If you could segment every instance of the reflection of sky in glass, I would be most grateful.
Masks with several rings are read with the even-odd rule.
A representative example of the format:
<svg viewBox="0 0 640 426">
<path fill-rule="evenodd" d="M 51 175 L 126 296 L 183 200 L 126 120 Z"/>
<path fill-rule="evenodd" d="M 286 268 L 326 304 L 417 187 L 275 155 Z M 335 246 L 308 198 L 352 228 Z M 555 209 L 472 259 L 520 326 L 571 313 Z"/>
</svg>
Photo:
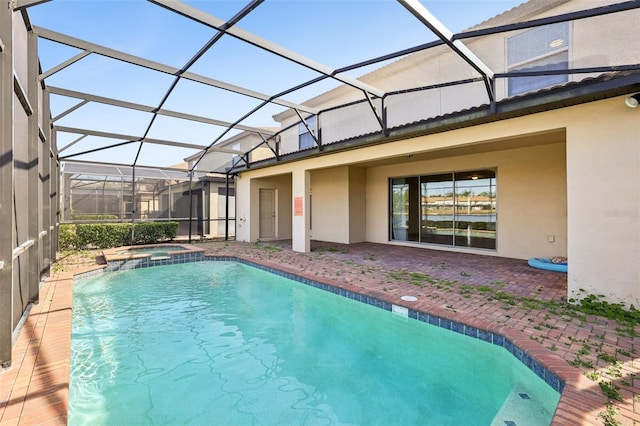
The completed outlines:
<svg viewBox="0 0 640 426">
<path fill-rule="evenodd" d="M 451 196 L 453 189 L 453 182 L 450 181 L 446 182 L 436 182 L 422 183 L 422 195 L 426 194 L 427 197 L 436 197 Z"/>
<path fill-rule="evenodd" d="M 462 194 L 469 195 L 477 195 L 482 194 L 486 195 L 495 196 L 495 192 L 496 186 L 495 178 L 487 178 L 484 179 L 456 181 L 456 194 L 458 195 Z"/>
</svg>

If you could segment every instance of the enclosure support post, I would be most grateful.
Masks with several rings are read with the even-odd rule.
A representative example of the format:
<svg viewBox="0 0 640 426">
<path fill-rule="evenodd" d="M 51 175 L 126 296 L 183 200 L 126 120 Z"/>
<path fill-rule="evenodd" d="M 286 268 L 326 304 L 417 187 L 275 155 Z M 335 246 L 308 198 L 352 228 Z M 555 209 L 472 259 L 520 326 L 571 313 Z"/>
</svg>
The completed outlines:
<svg viewBox="0 0 640 426">
<path fill-rule="evenodd" d="M 51 133 L 47 117 L 50 115 L 44 112 L 50 110 L 49 93 L 45 90 L 42 95 L 42 107 L 40 111 L 40 116 L 42 120 L 42 127 L 39 127 L 41 141 L 40 160 L 42 165 L 41 169 L 42 173 L 42 180 L 39 184 L 41 187 L 41 203 L 43 207 L 42 216 L 42 227 L 41 231 L 44 235 L 41 241 L 42 251 L 42 255 L 41 276 L 49 275 L 52 258 L 51 254 L 54 240 L 51 219 L 53 206 L 53 200 L 51 196 L 52 191 L 51 186 L 52 180 L 51 176 L 52 170 L 52 162 L 55 161 L 52 157 L 51 150 Z"/>
<path fill-rule="evenodd" d="M 39 170 L 40 165 L 39 154 L 40 148 L 39 125 L 39 106 L 38 91 L 39 87 L 38 74 L 39 67 L 37 45 L 37 36 L 30 30 L 27 35 L 27 93 L 28 101 L 31 105 L 32 112 L 27 119 L 28 130 L 27 135 L 28 157 L 27 174 L 28 178 L 27 195 L 29 210 L 27 218 L 28 239 L 35 241 L 27 253 L 28 275 L 28 302 L 38 304 L 39 300 L 39 289 L 41 265 L 41 237 L 40 233 L 42 220 L 41 216 L 42 208 L 40 201 L 41 184 Z"/>
<path fill-rule="evenodd" d="M 190 171 L 189 174 L 189 227 L 188 242 L 191 243 L 192 241 L 192 220 L 193 206 L 192 199 L 193 193 L 192 188 L 193 172 Z"/>
<path fill-rule="evenodd" d="M 228 171 L 225 175 L 225 241 L 229 241 L 229 174 Z"/>
<path fill-rule="evenodd" d="M 51 245 L 51 257 L 52 261 L 57 260 L 57 251 L 59 240 L 60 222 L 62 219 L 62 209 L 61 202 L 63 201 L 61 189 L 62 188 L 61 175 L 61 166 L 58 158 L 57 143 L 57 131 L 49 131 L 50 141 L 50 151 L 51 165 L 50 174 L 51 180 L 50 189 L 51 191 L 49 195 L 51 204 L 51 221 L 50 229 L 52 240 Z M 46 119 L 47 129 L 51 129 L 50 123 L 50 119 Z M 50 111 L 49 106 L 45 111 Z"/>
<path fill-rule="evenodd" d="M 136 200 L 136 172 L 135 174 L 136 167 L 134 164 L 132 167 L 132 200 L 131 217 L 131 239 L 130 244 L 133 245 L 135 240 L 135 222 Z"/>
<path fill-rule="evenodd" d="M 168 182 L 169 192 L 169 199 L 168 214 L 168 218 L 170 222 L 172 218 L 173 199 L 172 186 L 172 184 L 171 179 L 170 178 Z"/>
<path fill-rule="evenodd" d="M 200 229 L 199 235 L 200 237 L 200 241 L 204 241 L 205 231 L 205 222 L 206 224 L 205 215 L 205 198 L 206 200 L 205 191 L 205 180 L 201 180 L 201 205 L 199 211 L 199 216 L 198 220 Z"/>
<path fill-rule="evenodd" d="M 13 27 L 11 8 L 5 6 L 0 8 L 0 41 L 3 47 L 0 53 L 0 151 L 2 155 L 0 162 L 0 228 L 2 232 L 0 236 L 0 368 L 5 368 L 11 366 L 12 356 L 13 307 L 13 265 L 12 254 L 15 237 L 15 229 L 13 219 L 13 116 Z"/>
</svg>

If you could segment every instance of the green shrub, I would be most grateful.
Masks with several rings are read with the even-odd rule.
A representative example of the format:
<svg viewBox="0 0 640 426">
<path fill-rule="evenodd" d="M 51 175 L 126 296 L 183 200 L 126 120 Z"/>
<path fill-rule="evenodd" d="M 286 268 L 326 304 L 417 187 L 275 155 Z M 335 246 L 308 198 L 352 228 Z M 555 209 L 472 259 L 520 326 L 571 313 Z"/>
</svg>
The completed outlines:
<svg viewBox="0 0 640 426">
<path fill-rule="evenodd" d="M 88 248 L 92 247 L 99 248 L 111 248 L 125 245 L 129 245 L 131 224 L 127 223 L 103 223 L 99 224 L 76 224 L 79 248 Z"/>
<path fill-rule="evenodd" d="M 136 223 L 134 229 L 134 239 L 133 244 L 148 244 L 168 239 L 170 240 L 176 237 L 178 226 L 178 222 L 152 222 L 150 223 Z"/>
<path fill-rule="evenodd" d="M 76 231 L 76 225 L 72 224 L 61 224 L 59 230 L 59 250 L 72 250 L 78 246 Z"/>
<path fill-rule="evenodd" d="M 103 249 L 130 245 L 155 243 L 175 238 L 179 226 L 178 222 L 150 222 L 146 223 L 137 223 L 133 225 L 131 223 L 103 223 L 81 224 L 61 224 L 59 246 L 60 250 L 95 248 Z M 133 242 L 131 231 L 134 225 Z"/>
</svg>

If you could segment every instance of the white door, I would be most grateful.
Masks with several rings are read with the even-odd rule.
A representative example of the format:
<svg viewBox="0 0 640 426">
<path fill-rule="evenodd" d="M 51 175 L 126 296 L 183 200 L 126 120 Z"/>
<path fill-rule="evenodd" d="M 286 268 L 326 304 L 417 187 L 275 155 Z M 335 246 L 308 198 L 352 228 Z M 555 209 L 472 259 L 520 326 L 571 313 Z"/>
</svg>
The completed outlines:
<svg viewBox="0 0 640 426">
<path fill-rule="evenodd" d="M 259 230 L 259 237 L 261 240 L 276 239 L 276 189 L 259 189 L 259 215 L 260 219 Z"/>
</svg>

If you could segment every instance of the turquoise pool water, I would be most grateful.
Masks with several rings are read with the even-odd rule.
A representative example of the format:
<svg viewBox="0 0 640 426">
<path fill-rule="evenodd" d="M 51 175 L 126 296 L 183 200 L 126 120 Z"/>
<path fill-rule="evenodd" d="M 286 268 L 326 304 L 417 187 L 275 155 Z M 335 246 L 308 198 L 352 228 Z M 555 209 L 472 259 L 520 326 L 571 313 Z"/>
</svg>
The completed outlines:
<svg viewBox="0 0 640 426">
<path fill-rule="evenodd" d="M 519 426 L 549 424 L 560 395 L 501 347 L 407 318 L 235 262 L 199 262 L 110 273 L 77 281 L 74 290 L 74 300 L 69 425 L 184 425 L 252 425 L 491 425 L 513 421 Z"/>
</svg>

